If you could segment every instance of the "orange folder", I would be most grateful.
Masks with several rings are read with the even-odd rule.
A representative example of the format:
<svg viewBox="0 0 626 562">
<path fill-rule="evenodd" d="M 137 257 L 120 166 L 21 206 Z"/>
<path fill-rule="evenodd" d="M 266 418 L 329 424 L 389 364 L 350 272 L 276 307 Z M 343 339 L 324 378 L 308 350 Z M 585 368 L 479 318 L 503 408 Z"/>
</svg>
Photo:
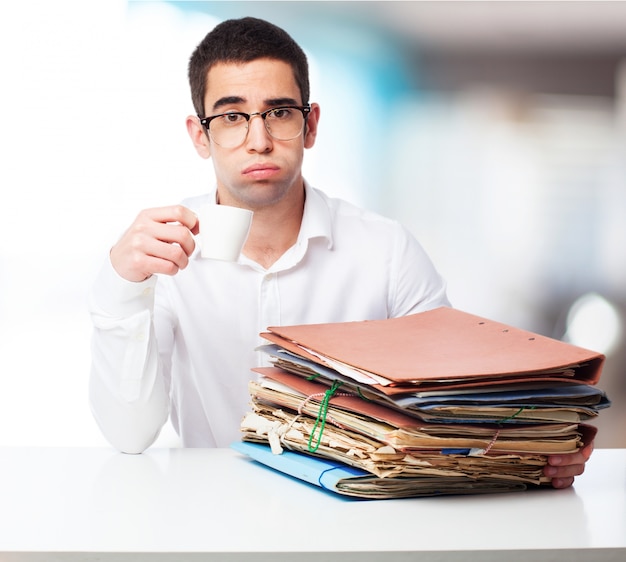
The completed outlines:
<svg viewBox="0 0 626 562">
<path fill-rule="evenodd" d="M 448 307 L 441 308 L 397 318 L 380 320 L 270 327 L 261 336 L 289 351 L 316 363 L 328 366 L 328 359 L 383 377 L 388 383 L 377 388 L 391 394 L 403 388 L 441 387 L 452 388 L 532 381 L 569 382 L 594 385 L 599 379 L 605 358 L 603 354 Z"/>
</svg>

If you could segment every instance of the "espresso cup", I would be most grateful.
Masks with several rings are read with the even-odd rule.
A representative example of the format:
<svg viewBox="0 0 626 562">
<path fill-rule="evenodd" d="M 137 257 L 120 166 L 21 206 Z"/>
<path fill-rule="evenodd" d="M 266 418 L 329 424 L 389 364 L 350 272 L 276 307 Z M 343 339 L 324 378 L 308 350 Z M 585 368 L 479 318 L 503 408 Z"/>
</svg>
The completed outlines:
<svg viewBox="0 0 626 562">
<path fill-rule="evenodd" d="M 252 220 L 253 212 L 247 209 L 217 204 L 208 204 L 201 207 L 198 212 L 199 224 L 199 234 L 201 257 L 206 258 L 227 261 L 237 261 L 248 236 Z"/>
</svg>

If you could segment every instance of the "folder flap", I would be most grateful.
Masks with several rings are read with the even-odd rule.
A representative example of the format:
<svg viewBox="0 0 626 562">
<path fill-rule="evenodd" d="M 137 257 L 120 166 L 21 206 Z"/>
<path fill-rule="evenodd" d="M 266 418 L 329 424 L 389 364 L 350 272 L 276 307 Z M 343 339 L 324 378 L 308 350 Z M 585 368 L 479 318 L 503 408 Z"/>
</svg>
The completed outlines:
<svg viewBox="0 0 626 562">
<path fill-rule="evenodd" d="M 314 357 L 307 350 L 391 380 L 396 384 L 415 384 L 421 381 L 451 381 L 478 378 L 509 378 L 552 375 L 594 385 L 599 378 L 604 359 L 602 354 L 534 333 L 448 307 L 441 308 L 393 319 L 272 327 L 267 329 L 275 337 L 262 333 L 263 337 L 309 358 Z"/>
</svg>

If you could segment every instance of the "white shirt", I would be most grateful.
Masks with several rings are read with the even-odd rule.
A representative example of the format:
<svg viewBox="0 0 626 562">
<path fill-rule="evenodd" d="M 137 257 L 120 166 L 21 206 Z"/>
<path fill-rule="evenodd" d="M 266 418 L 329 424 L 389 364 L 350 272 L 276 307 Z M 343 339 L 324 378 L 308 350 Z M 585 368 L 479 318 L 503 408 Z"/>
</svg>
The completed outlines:
<svg viewBox="0 0 626 562">
<path fill-rule="evenodd" d="M 186 269 L 173 276 L 154 276 L 141 283 L 128 282 L 117 275 L 108 259 L 94 285 L 89 303 L 94 325 L 90 395 L 92 410 L 103 433 L 113 446 L 125 452 L 141 452 L 154 442 L 169 413 L 184 447 L 224 447 L 240 439 L 239 424 L 249 407 L 248 381 L 255 376 L 250 369 L 267 364 L 267 358 L 254 348 L 267 342 L 258 335 L 270 326 L 381 319 L 400 316 L 449 305 L 444 282 L 415 238 L 399 223 L 361 209 L 306 185 L 306 200 L 301 228 L 296 244 L 267 270 L 241 254 L 237 263 L 203 259 L 196 248 Z M 215 192 L 187 200 L 182 203 L 196 212 L 202 204 L 215 200 Z"/>
</svg>

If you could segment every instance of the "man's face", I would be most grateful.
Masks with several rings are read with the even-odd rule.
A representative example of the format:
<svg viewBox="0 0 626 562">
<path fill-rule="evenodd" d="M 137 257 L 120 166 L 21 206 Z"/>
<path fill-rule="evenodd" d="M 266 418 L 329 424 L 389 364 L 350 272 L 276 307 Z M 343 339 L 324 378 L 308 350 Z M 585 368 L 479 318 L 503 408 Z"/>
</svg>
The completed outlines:
<svg viewBox="0 0 626 562">
<path fill-rule="evenodd" d="M 257 210 L 276 204 L 294 190 L 302 189 L 301 169 L 304 149 L 314 145 L 318 110 L 316 106 L 305 133 L 294 139 L 287 141 L 274 140 L 265 129 L 263 119 L 257 116 L 250 120 L 246 139 L 239 147 L 225 148 L 208 139 L 208 149 L 213 160 L 217 181 L 220 202 L 234 204 Z M 208 75 L 205 110 L 207 116 L 236 111 L 250 114 L 285 105 L 303 105 L 291 66 L 284 62 L 270 59 L 259 59 L 248 63 L 221 63 L 211 68 Z"/>
</svg>

